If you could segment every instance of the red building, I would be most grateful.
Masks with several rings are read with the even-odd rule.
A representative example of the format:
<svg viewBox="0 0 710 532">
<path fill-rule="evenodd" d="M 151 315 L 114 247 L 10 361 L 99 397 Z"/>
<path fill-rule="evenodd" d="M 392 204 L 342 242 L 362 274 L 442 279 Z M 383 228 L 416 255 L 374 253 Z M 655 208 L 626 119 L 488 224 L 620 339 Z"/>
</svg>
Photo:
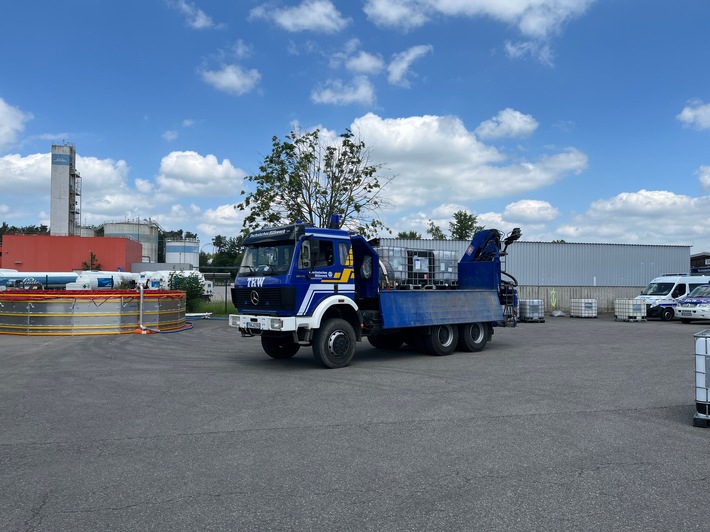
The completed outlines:
<svg viewBox="0 0 710 532">
<path fill-rule="evenodd" d="M 142 244 L 131 239 L 120 237 L 94 237 L 31 235 L 3 235 L 2 241 L 0 267 L 15 269 L 19 271 L 66 271 L 83 270 L 82 263 L 90 263 L 92 253 L 94 257 L 94 264 L 99 264 L 103 271 L 131 271 L 131 264 L 142 262 Z"/>
</svg>

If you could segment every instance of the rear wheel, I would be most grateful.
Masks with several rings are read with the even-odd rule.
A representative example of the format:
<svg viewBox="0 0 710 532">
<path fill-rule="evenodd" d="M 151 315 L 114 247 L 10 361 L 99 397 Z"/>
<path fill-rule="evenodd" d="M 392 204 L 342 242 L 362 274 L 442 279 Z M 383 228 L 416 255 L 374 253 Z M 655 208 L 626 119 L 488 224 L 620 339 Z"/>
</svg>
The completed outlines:
<svg viewBox="0 0 710 532">
<path fill-rule="evenodd" d="M 443 356 L 452 354 L 456 350 L 458 339 L 458 327 L 450 325 L 437 325 L 431 327 L 431 334 L 424 336 L 424 345 L 428 353 L 437 356 Z"/>
<path fill-rule="evenodd" d="M 463 351 L 474 352 L 481 351 L 487 343 L 489 336 L 488 325 L 483 323 L 471 323 L 460 326 L 459 331 L 458 349 Z"/>
<path fill-rule="evenodd" d="M 346 366 L 350 363 L 354 355 L 356 343 L 356 338 L 354 330 L 351 324 L 345 320 L 339 318 L 335 318 L 322 322 L 321 327 L 315 333 L 313 343 L 313 352 L 315 360 L 319 362 L 324 366 L 328 368 L 338 368 Z"/>
<path fill-rule="evenodd" d="M 266 354 L 272 358 L 277 359 L 287 359 L 293 357 L 298 352 L 300 345 L 294 342 L 291 335 L 280 335 L 276 336 L 272 335 L 262 335 L 261 338 L 262 347 Z"/>
</svg>

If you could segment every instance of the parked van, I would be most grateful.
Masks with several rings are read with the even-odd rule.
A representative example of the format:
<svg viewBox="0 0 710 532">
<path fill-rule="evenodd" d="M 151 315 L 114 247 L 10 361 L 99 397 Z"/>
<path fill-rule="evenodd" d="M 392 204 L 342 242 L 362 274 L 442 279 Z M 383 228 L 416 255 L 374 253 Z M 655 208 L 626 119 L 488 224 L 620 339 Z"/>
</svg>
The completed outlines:
<svg viewBox="0 0 710 532">
<path fill-rule="evenodd" d="M 664 321 L 672 320 L 675 315 L 675 308 L 677 303 L 677 299 L 686 295 L 696 287 L 710 282 L 710 276 L 702 275 L 676 274 L 667 274 L 653 279 L 645 289 L 635 299 L 644 301 L 647 308 L 647 317 L 654 317 L 659 318 Z"/>
</svg>

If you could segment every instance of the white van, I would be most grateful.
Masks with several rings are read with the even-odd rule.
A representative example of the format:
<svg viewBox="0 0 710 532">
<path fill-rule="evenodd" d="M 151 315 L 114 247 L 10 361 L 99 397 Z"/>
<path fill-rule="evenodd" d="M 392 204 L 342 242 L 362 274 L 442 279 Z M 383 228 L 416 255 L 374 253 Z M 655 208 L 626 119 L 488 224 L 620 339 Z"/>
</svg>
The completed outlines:
<svg viewBox="0 0 710 532">
<path fill-rule="evenodd" d="M 710 276 L 700 275 L 678 274 L 667 274 L 653 279 L 645 289 L 635 299 L 644 301 L 647 308 L 647 317 L 657 317 L 664 321 L 672 320 L 675 315 L 675 308 L 677 303 L 677 299 L 686 295 L 696 287 L 710 282 Z"/>
</svg>

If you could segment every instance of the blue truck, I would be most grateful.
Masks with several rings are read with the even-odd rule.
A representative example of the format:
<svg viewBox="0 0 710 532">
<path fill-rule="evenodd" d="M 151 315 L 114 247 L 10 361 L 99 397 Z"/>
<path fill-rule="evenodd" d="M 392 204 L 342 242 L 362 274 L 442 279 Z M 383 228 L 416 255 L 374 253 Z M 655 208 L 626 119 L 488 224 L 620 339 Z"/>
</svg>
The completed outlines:
<svg viewBox="0 0 710 532">
<path fill-rule="evenodd" d="M 418 289 L 410 285 L 399 287 L 387 275 L 388 268 L 365 238 L 337 228 L 337 219 L 329 229 L 301 223 L 255 230 L 244 239 L 244 255 L 231 292 L 232 301 L 238 313 L 229 316 L 229 325 L 238 328 L 245 337 L 260 337 L 264 352 L 275 360 L 293 357 L 302 346 L 311 346 L 315 360 L 327 368 L 341 368 L 351 363 L 357 342 L 366 337 L 373 347 L 385 349 L 397 349 L 405 344 L 434 355 L 448 355 L 457 350 L 473 352 L 482 350 L 491 338 L 495 326 L 515 325 L 517 294 L 515 278 L 503 271 L 501 260 L 508 246 L 521 236 L 517 228 L 506 236 L 495 228 L 477 232 L 458 264 L 458 282 L 455 288 Z"/>
</svg>

